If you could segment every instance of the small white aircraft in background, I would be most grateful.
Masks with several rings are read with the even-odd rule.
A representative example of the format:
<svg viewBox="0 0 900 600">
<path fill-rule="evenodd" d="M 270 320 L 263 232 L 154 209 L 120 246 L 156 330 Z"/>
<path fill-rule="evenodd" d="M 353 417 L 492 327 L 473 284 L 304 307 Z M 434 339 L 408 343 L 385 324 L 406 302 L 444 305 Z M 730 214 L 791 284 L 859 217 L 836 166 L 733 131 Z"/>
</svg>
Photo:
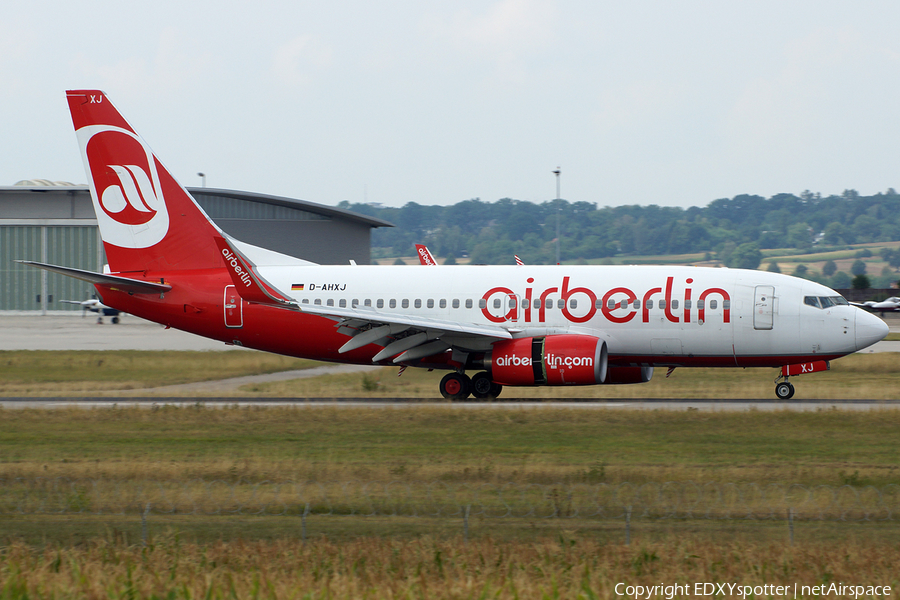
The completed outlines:
<svg viewBox="0 0 900 600">
<path fill-rule="evenodd" d="M 891 297 L 882 301 L 867 301 L 863 303 L 858 303 L 852 302 L 851 304 L 874 312 L 876 311 L 881 313 L 888 312 L 894 312 L 900 310 L 900 297 Z"/>
<path fill-rule="evenodd" d="M 91 298 L 84 301 L 64 300 L 60 300 L 61 303 L 81 305 L 84 317 L 88 311 L 93 312 L 98 314 L 97 324 L 103 324 L 103 317 L 106 316 L 112 317 L 112 324 L 119 324 L 119 319 L 120 311 L 111 307 L 105 305 L 99 300 L 95 298 Z"/>
</svg>

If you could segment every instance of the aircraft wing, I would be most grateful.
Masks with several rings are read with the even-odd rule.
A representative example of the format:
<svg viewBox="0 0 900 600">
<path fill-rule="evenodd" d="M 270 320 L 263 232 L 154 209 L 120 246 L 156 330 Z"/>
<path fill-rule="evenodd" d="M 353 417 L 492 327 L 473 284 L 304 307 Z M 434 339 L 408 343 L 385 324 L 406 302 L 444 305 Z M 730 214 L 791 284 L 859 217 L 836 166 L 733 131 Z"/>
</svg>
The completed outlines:
<svg viewBox="0 0 900 600">
<path fill-rule="evenodd" d="M 375 363 L 395 356 L 393 363 L 403 363 L 442 353 L 460 344 L 464 346 L 489 344 L 500 339 L 512 339 L 512 335 L 507 329 L 497 326 L 471 324 L 412 316 L 405 314 L 379 312 L 368 308 L 341 308 L 300 304 L 300 311 L 333 319 L 339 322 L 338 331 L 351 337 L 338 352 L 345 353 L 375 342 L 384 348 L 372 358 Z M 452 338 L 451 342 L 441 338 Z"/>
<path fill-rule="evenodd" d="M 107 285 L 126 292 L 137 293 L 161 293 L 171 290 L 172 286 L 166 284 L 132 279 L 115 275 L 99 273 L 78 269 L 47 264 L 33 261 L 18 260 L 14 262 L 32 266 L 78 279 L 94 284 Z"/>
</svg>

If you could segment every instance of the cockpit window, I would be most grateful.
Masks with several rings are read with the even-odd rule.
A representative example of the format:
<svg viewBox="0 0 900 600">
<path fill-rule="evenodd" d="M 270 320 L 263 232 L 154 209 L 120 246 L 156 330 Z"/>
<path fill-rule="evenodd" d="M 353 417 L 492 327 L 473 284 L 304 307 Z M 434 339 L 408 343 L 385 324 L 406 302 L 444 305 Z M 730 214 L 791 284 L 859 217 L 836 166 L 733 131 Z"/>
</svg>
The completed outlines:
<svg viewBox="0 0 900 600">
<path fill-rule="evenodd" d="M 825 309 L 835 306 L 842 305 L 847 305 L 849 304 L 847 300 L 841 296 L 820 297 L 810 296 L 805 296 L 803 304 L 818 308 Z"/>
</svg>

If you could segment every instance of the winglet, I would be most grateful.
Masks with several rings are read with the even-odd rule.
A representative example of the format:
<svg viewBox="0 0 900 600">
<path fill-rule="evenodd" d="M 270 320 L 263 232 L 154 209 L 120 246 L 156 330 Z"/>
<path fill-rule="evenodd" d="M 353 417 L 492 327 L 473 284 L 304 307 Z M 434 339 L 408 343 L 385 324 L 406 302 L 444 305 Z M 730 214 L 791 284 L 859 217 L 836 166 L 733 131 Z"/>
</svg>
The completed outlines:
<svg viewBox="0 0 900 600">
<path fill-rule="evenodd" d="M 219 248 L 227 269 L 240 296 L 246 301 L 255 303 L 279 306 L 285 308 L 296 308 L 296 303 L 277 290 L 274 286 L 265 281 L 256 271 L 254 265 L 224 237 L 215 235 L 215 242 Z"/>
</svg>

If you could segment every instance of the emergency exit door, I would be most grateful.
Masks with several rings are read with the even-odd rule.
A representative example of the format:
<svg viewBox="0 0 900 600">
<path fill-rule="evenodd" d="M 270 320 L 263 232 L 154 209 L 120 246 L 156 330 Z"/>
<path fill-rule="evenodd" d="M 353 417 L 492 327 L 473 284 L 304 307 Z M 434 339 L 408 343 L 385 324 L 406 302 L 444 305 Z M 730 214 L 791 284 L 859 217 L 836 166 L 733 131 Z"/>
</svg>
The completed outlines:
<svg viewBox="0 0 900 600">
<path fill-rule="evenodd" d="M 771 330 L 773 326 L 774 302 L 775 304 L 774 290 L 774 286 L 755 286 L 754 315 L 753 321 L 755 330 Z"/>
</svg>

